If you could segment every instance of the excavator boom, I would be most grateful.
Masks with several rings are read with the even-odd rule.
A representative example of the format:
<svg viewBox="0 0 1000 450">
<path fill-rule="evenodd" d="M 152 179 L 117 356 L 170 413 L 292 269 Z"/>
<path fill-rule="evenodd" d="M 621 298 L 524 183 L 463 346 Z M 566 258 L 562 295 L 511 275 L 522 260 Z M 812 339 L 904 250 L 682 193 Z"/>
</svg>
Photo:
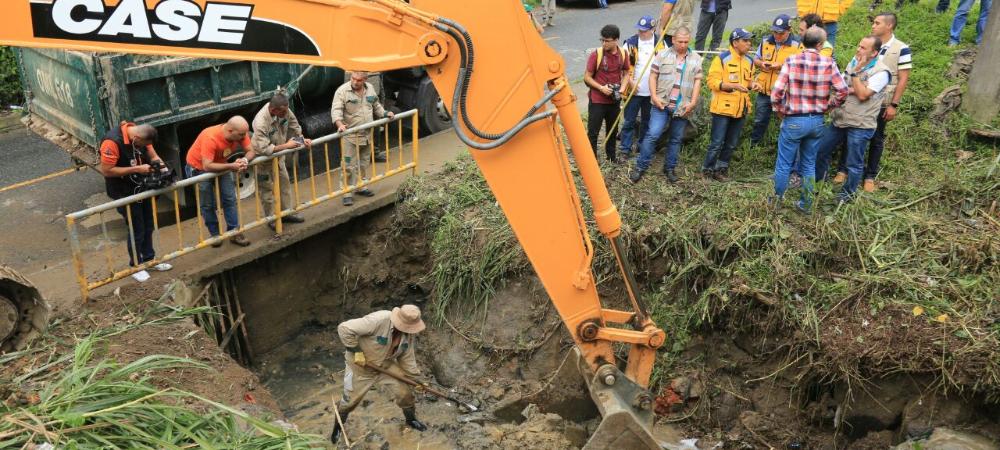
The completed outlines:
<svg viewBox="0 0 1000 450">
<path fill-rule="evenodd" d="M 319 0 L 9 0 L 4 8 L 8 19 L 0 32 L 0 42 L 6 45 L 312 64 L 375 72 L 423 65 L 451 113 L 456 134 L 466 143 L 580 352 L 580 366 L 606 422 L 592 440 L 593 448 L 642 448 L 656 445 L 649 435 L 652 398 L 647 390 L 657 348 L 664 343 L 665 333 L 654 325 L 642 304 L 618 240 L 622 221 L 609 195 L 567 81 L 563 59 L 542 40 L 517 0 Z M 594 252 L 572 170 L 574 161 L 593 207 L 597 227 L 612 243 L 634 311 L 603 309 L 591 270 Z M 630 353 L 621 370 L 614 353 L 615 343 L 627 344 Z M 562 138 L 563 129 L 574 159 L 570 160 Z"/>
</svg>

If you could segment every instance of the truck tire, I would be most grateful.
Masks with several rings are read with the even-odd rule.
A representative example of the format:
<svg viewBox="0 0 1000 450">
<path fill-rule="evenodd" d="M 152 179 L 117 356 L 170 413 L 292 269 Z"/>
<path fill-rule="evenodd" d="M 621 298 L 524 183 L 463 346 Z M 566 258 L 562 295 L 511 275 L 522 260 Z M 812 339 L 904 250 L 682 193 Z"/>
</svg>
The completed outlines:
<svg viewBox="0 0 1000 450">
<path fill-rule="evenodd" d="M 417 94 L 417 108 L 420 116 L 420 120 L 425 132 L 432 134 L 451 128 L 451 117 L 448 113 L 430 78 L 424 77 L 420 83 Z"/>
<path fill-rule="evenodd" d="M 5 353 L 22 349 L 29 343 L 43 333 L 47 328 L 47 322 L 51 309 L 34 286 L 14 270 L 5 266 L 0 265 L 0 353 Z"/>
</svg>

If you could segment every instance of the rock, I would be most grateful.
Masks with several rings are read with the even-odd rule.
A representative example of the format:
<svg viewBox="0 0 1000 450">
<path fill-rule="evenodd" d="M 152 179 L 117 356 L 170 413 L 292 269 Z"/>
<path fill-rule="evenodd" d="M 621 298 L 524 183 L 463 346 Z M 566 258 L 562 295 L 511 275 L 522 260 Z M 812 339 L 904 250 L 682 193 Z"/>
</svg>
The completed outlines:
<svg viewBox="0 0 1000 450">
<path fill-rule="evenodd" d="M 489 388 L 489 395 L 492 399 L 497 400 L 501 399 L 505 393 L 505 389 L 501 386 L 495 384 Z"/>
<path fill-rule="evenodd" d="M 576 447 L 583 447 L 589 438 L 589 435 L 584 427 L 575 423 L 568 423 L 565 428 L 564 433 L 565 438 L 573 445 Z"/>
<path fill-rule="evenodd" d="M 946 398 L 939 396 L 932 396 L 924 398 L 918 398 L 910 401 L 905 407 L 900 430 L 903 439 L 913 439 L 927 437 L 936 427 L 966 422 L 972 419 L 974 414 L 970 407 L 960 400 L 953 398 Z"/>
<path fill-rule="evenodd" d="M 1000 446 L 996 443 L 985 437 L 965 432 L 960 432 L 941 427 L 934 430 L 932 435 L 927 440 L 913 440 L 907 441 L 895 447 L 895 450 L 1000 450 Z"/>
</svg>

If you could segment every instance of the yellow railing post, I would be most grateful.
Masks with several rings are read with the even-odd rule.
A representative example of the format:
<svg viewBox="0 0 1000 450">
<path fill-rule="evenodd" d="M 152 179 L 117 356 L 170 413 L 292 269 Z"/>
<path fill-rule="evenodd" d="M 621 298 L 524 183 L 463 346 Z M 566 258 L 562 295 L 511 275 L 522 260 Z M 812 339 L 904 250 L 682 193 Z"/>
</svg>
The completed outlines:
<svg viewBox="0 0 1000 450">
<path fill-rule="evenodd" d="M 418 133 L 419 125 L 418 114 L 414 114 L 412 117 L 412 141 L 411 141 L 413 156 L 413 161 L 414 165 L 413 169 L 413 173 L 415 176 L 418 172 L 419 164 L 419 131 Z"/>
<path fill-rule="evenodd" d="M 273 190 L 272 194 L 274 200 L 275 230 L 277 234 L 281 234 L 283 230 L 282 217 L 281 193 L 280 174 L 280 168 L 278 158 L 272 158 L 272 164 L 273 178 L 272 182 Z"/>
<path fill-rule="evenodd" d="M 76 278 L 80 288 L 81 298 L 83 303 L 87 303 L 89 294 L 88 283 L 84 269 L 83 262 L 81 256 L 81 249 L 79 239 L 76 228 L 76 222 L 74 218 L 70 216 L 66 216 L 67 230 L 69 234 L 69 239 Z"/>
</svg>

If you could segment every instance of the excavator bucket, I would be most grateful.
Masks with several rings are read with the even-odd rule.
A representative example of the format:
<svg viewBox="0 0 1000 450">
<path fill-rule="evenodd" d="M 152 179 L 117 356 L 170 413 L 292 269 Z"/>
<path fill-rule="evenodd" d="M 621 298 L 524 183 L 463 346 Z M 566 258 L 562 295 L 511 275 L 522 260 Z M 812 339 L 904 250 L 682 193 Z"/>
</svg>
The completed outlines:
<svg viewBox="0 0 1000 450">
<path fill-rule="evenodd" d="M 651 430 L 653 421 L 652 396 L 648 391 L 630 380 L 614 365 L 608 364 L 600 367 L 596 373 L 585 360 L 578 349 L 574 349 L 576 356 L 576 366 L 585 380 L 590 394 L 602 417 L 602 421 L 585 446 L 583 450 L 600 450 L 623 449 L 638 450 L 663 448 L 652 435 Z"/>
<path fill-rule="evenodd" d="M 0 265 L 0 353 L 20 350 L 46 330 L 50 307 L 42 298 L 38 290 L 26 279 L 9 267 Z"/>
</svg>

